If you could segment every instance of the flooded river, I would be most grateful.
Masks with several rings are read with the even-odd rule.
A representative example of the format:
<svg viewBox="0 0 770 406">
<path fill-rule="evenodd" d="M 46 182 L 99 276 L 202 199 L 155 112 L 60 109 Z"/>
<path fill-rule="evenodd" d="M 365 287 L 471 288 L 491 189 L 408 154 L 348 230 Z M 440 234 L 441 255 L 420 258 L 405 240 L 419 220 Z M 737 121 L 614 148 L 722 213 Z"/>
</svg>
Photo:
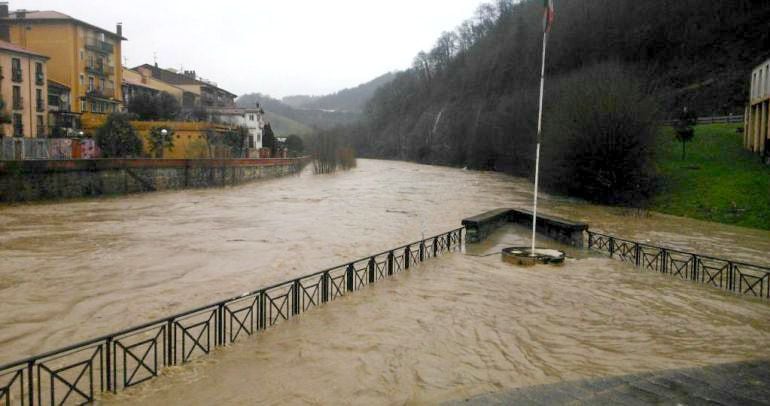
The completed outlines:
<svg viewBox="0 0 770 406">
<path fill-rule="evenodd" d="M 280 403 L 291 400 L 324 403 L 337 399 L 398 403 L 442 400 L 488 390 L 566 379 L 770 356 L 770 306 L 653 274 L 636 272 L 615 261 L 599 257 L 575 258 L 564 268 L 511 272 L 494 257 L 481 258 L 455 254 L 427 263 L 412 272 L 304 315 L 249 341 L 183 368 L 171 368 L 168 378 L 146 384 L 113 400 L 167 401 L 180 394 L 179 403 L 213 403 L 215 399 L 250 403 L 257 399 Z M 192 190 L 60 203 L 0 207 L 0 363 L 150 320 L 322 268 L 459 226 L 461 219 L 493 208 L 530 205 L 531 187 L 527 181 L 498 174 L 386 161 L 360 160 L 358 169 L 333 175 L 317 176 L 307 174 L 223 189 Z M 545 196 L 541 202 L 546 212 L 591 223 L 591 228 L 642 241 L 760 264 L 770 264 L 770 233 L 662 215 L 601 207 L 569 199 Z M 184 389 L 186 400 L 178 388 L 185 382 L 197 382 L 198 391 Z M 505 238 L 522 239 L 514 231 Z"/>
</svg>

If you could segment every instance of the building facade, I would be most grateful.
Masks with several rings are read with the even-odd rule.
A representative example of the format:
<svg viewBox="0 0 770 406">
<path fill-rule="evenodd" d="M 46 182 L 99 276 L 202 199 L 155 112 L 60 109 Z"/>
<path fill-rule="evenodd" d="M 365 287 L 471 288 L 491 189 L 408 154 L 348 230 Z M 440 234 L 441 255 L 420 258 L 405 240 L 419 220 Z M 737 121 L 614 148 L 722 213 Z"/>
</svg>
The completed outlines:
<svg viewBox="0 0 770 406">
<path fill-rule="evenodd" d="M 132 69 L 136 71 L 147 71 L 156 79 L 177 87 L 182 89 L 192 96 L 184 99 L 182 105 L 183 109 L 191 109 L 200 107 L 205 108 L 225 108 L 234 107 L 236 95 L 218 87 L 215 83 L 199 78 L 194 70 L 187 70 L 180 73 L 176 70 L 159 68 L 158 65 L 143 64 Z"/>
<path fill-rule="evenodd" d="M 47 133 L 47 76 L 46 67 L 47 57 L 19 46 L 0 40 L 0 96 L 3 102 L 2 114 L 2 136 L 27 137 L 45 137 Z"/>
<path fill-rule="evenodd" d="M 76 112 L 108 113 L 122 110 L 122 96 L 121 41 L 126 40 L 122 35 L 122 27 L 119 23 L 114 33 L 56 11 L 34 11 L 18 10 L 7 13 L 7 3 L 4 12 L 0 6 L 0 37 L 7 35 L 10 42 L 50 57 L 49 77 L 53 80 L 69 88 L 71 96 L 71 108 Z"/>
<path fill-rule="evenodd" d="M 770 134 L 768 127 L 770 104 L 770 59 L 769 59 L 752 70 L 751 78 L 749 100 L 749 104 L 746 109 L 745 119 L 744 142 L 745 148 L 763 156 L 765 160 L 770 162 Z"/>
<path fill-rule="evenodd" d="M 238 127 L 243 127 L 247 128 L 249 134 L 246 143 L 249 150 L 249 156 L 258 156 L 257 151 L 262 148 L 262 144 L 263 130 L 265 125 L 264 116 L 264 112 L 257 103 L 256 108 L 238 108 L 234 107 L 228 108 L 209 108 L 206 110 L 209 116 L 209 121 L 216 122 Z"/>
</svg>

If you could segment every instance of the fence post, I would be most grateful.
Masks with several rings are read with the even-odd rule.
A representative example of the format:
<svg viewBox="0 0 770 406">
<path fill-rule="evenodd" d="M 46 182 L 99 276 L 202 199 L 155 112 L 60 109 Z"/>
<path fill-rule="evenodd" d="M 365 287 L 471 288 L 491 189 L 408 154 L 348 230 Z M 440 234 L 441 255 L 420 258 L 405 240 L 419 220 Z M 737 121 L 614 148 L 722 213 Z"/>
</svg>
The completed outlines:
<svg viewBox="0 0 770 406">
<path fill-rule="evenodd" d="M 112 386 L 111 383 L 111 368 L 112 370 L 111 361 L 111 348 L 112 337 L 108 337 L 105 344 L 106 352 L 105 350 L 106 360 L 105 364 L 106 374 L 106 381 L 107 391 L 109 392 Z"/>
<path fill-rule="evenodd" d="M 666 260 L 667 252 L 665 249 L 661 249 L 661 264 L 662 262 L 661 271 L 663 273 L 667 273 L 667 262 Z"/>
<path fill-rule="evenodd" d="M 217 315 L 218 329 L 217 328 L 218 336 L 218 344 L 216 345 L 223 346 L 224 344 L 224 324 L 225 320 L 224 313 L 224 304 L 219 304 L 217 311 Z"/>
<path fill-rule="evenodd" d="M 640 257 L 641 253 L 641 249 L 639 243 L 637 242 L 635 242 L 635 263 L 636 267 L 640 267 L 641 261 Z"/>
<path fill-rule="evenodd" d="M 295 280 L 292 285 L 292 315 L 299 315 L 300 291 L 299 280 Z"/>
<path fill-rule="evenodd" d="M 173 357 L 174 353 L 173 332 L 172 333 L 173 325 L 173 320 L 169 319 L 166 326 L 167 330 L 166 335 L 167 333 L 167 347 L 168 365 L 174 365 Z"/>
<path fill-rule="evenodd" d="M 266 293 L 264 290 L 260 292 L 259 305 L 260 306 L 259 319 L 260 329 L 266 329 L 267 325 L 267 319 L 266 317 L 267 309 L 266 302 L 267 300 Z"/>
<path fill-rule="evenodd" d="M 347 291 L 350 292 L 354 291 L 354 278 L 355 268 L 353 264 L 352 263 L 348 265 L 346 272 Z"/>
<path fill-rule="evenodd" d="M 436 237 L 434 237 L 432 245 L 433 253 L 433 255 L 434 259 L 437 255 L 438 251 L 438 246 L 437 241 L 438 243 L 438 238 Z"/>
<path fill-rule="evenodd" d="M 375 258 L 371 257 L 369 261 L 368 267 L 369 281 L 370 284 L 375 282 L 375 269 L 376 265 Z"/>
<path fill-rule="evenodd" d="M 387 261 L 388 271 L 388 275 L 393 275 L 393 270 L 394 266 L 393 261 L 394 263 L 394 255 L 393 251 L 390 251 L 388 254 Z"/>
<path fill-rule="evenodd" d="M 33 369 L 33 365 L 35 361 L 29 361 L 27 368 L 28 376 L 27 391 L 28 389 L 28 400 L 30 406 L 34 405 L 34 395 L 33 374 L 34 376 Z M 39 399 L 39 401 L 42 405 L 42 399 Z"/>
<path fill-rule="evenodd" d="M 425 247 L 424 240 L 420 242 L 419 249 L 419 261 L 422 262 L 424 261 L 424 255 Z"/>
<path fill-rule="evenodd" d="M 593 233 L 589 231 L 587 231 L 588 235 L 588 248 L 591 249 L 593 244 Z"/>
<path fill-rule="evenodd" d="M 411 256 L 410 246 L 407 246 L 405 249 L 404 260 L 404 269 L 407 270 L 409 269 L 410 263 L 410 254 Z"/>
<path fill-rule="evenodd" d="M 614 250 L 615 246 L 614 239 L 613 237 L 609 237 L 609 243 L 610 257 L 612 258 L 614 254 Z"/>
<path fill-rule="evenodd" d="M 692 261 L 693 259 L 692 268 L 692 280 L 696 281 L 698 280 L 697 275 L 697 266 L 699 259 L 699 258 L 696 254 L 692 254 Z"/>
<path fill-rule="evenodd" d="M 321 286 L 321 302 L 324 303 L 328 302 L 328 297 L 329 279 L 328 281 L 329 276 L 328 272 L 324 272 L 322 275 Z"/>
<path fill-rule="evenodd" d="M 451 240 L 451 232 L 449 232 L 448 234 L 447 232 L 446 239 L 447 247 L 447 251 L 451 251 L 451 245 L 452 247 Z"/>
</svg>

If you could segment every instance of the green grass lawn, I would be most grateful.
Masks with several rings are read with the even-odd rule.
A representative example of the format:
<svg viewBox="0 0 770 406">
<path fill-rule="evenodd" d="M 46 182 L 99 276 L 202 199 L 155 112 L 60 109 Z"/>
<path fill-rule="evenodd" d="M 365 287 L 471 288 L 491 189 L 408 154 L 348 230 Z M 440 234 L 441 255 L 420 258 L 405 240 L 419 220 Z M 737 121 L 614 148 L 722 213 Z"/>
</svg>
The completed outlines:
<svg viewBox="0 0 770 406">
<path fill-rule="evenodd" d="M 694 139 L 686 145 L 686 159 L 681 159 L 681 143 L 676 140 L 671 127 L 665 127 L 660 133 L 656 161 L 661 178 L 662 190 L 653 200 L 650 209 L 665 213 L 742 226 L 770 230 L 770 167 L 761 163 L 759 156 L 742 148 L 742 134 L 735 131 L 741 125 L 713 124 L 696 126 Z"/>
</svg>

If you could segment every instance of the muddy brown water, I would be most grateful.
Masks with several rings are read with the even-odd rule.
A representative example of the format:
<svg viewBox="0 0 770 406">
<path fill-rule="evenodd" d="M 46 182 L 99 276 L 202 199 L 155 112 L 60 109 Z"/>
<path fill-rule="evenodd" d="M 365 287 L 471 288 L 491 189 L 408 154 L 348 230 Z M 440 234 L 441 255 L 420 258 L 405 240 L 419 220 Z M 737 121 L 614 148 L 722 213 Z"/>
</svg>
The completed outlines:
<svg viewBox="0 0 770 406">
<path fill-rule="evenodd" d="M 569 379 L 770 356 L 770 305 L 656 275 L 634 271 L 615 261 L 593 255 L 570 259 L 565 268 L 512 272 L 495 257 L 474 257 L 457 253 L 429 262 L 412 272 L 323 307 L 246 342 L 189 365 L 164 371 L 166 376 L 110 400 L 167 403 L 179 394 L 179 403 L 209 403 L 215 399 L 247 403 L 255 401 L 328 403 L 333 400 L 382 403 L 431 402 L 502 388 Z M 327 176 L 296 176 L 223 189 L 190 190 L 58 203 L 0 207 L 0 363 L 161 317 L 385 249 L 459 226 L 460 219 L 494 208 L 530 205 L 531 187 L 527 181 L 499 174 L 387 161 L 359 160 L 358 169 Z M 592 228 L 636 240 L 759 264 L 769 264 L 770 233 L 668 216 L 597 206 L 571 199 L 544 196 L 541 203 L 546 212 L 591 223 Z M 526 241 L 525 232 L 504 233 L 509 243 Z"/>
</svg>

